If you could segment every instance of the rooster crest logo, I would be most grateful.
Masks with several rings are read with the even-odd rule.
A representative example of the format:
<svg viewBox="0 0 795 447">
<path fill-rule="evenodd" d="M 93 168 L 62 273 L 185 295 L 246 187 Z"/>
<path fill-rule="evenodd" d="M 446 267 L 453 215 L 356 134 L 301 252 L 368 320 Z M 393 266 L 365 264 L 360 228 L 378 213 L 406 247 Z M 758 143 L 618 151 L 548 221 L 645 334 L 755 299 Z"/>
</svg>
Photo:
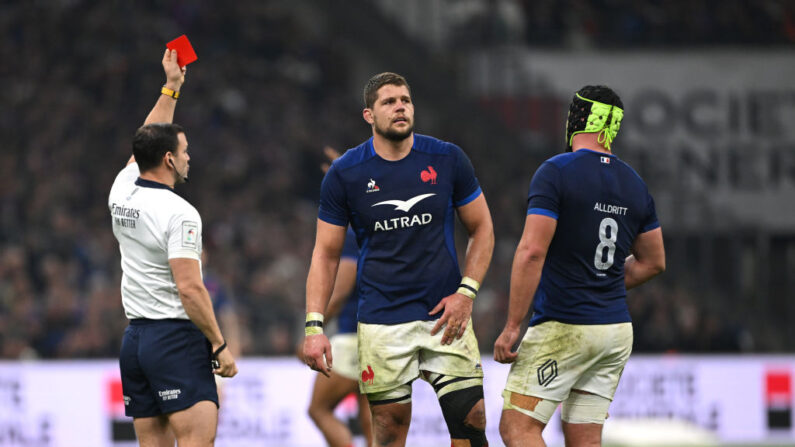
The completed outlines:
<svg viewBox="0 0 795 447">
<path fill-rule="evenodd" d="M 370 178 L 368 183 L 367 184 L 367 188 L 366 192 L 369 193 L 381 191 L 379 187 L 374 179 Z"/>
<path fill-rule="evenodd" d="M 437 173 L 433 167 L 429 165 L 426 170 L 421 171 L 421 177 L 422 181 L 426 183 L 430 182 L 432 185 L 437 183 Z"/>
<path fill-rule="evenodd" d="M 374 376 L 374 372 L 371 366 L 367 365 L 367 370 L 363 370 L 361 376 L 362 382 L 371 385 L 373 384 Z"/>
</svg>

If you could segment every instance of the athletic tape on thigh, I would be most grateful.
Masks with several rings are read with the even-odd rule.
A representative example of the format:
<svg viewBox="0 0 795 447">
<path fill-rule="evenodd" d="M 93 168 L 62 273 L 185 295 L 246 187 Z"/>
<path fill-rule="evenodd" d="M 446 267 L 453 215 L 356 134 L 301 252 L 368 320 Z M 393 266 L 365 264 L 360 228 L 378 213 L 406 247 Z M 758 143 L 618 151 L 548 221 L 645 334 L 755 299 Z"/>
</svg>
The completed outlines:
<svg viewBox="0 0 795 447">
<path fill-rule="evenodd" d="M 566 422 L 570 423 L 579 424 L 591 423 L 596 424 L 604 424 L 609 408 L 611 400 L 604 397 L 593 394 L 586 394 L 571 392 L 569 396 L 563 403 L 561 411 L 561 419 Z"/>
<path fill-rule="evenodd" d="M 368 393 L 367 396 L 370 405 L 380 405 L 392 403 L 407 403 L 411 402 L 411 384 L 409 383 L 397 387 L 390 390 L 372 393 Z"/>
<path fill-rule="evenodd" d="M 506 390 L 502 392 L 503 400 L 503 410 L 514 410 L 533 418 L 545 424 L 548 423 L 560 403 L 561 402 L 545 399 L 535 398 Z M 522 398 L 528 398 L 537 400 L 533 408 L 525 408 L 517 402 Z"/>
<path fill-rule="evenodd" d="M 482 377 L 456 377 L 432 372 L 428 372 L 427 381 L 431 384 L 434 389 L 438 399 L 451 392 L 473 387 L 480 386 L 482 387 L 483 381 Z"/>
</svg>

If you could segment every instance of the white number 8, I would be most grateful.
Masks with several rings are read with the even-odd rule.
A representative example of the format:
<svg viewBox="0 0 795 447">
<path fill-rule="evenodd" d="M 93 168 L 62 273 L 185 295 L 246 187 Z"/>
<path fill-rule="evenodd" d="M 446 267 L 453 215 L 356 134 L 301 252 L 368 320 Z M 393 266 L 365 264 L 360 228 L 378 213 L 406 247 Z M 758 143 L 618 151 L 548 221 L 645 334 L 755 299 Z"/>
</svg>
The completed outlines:
<svg viewBox="0 0 795 447">
<path fill-rule="evenodd" d="M 618 224 L 613 218 L 607 217 L 601 221 L 599 229 L 599 235 L 600 243 L 597 245 L 594 260 L 595 267 L 599 270 L 607 270 L 614 264 L 614 256 L 616 247 L 615 244 L 617 240 Z M 608 248 L 606 262 L 602 262 L 603 254 L 605 248 Z M 607 229 L 610 228 L 610 237 L 607 236 Z"/>
</svg>

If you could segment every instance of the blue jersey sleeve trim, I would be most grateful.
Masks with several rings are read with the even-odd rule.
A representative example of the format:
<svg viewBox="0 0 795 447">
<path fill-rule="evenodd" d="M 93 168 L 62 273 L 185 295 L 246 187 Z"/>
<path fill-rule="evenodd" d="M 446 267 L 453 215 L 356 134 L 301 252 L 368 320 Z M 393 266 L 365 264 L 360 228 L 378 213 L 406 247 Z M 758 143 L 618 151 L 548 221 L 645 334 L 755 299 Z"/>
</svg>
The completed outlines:
<svg viewBox="0 0 795 447">
<path fill-rule="evenodd" d="M 327 213 L 321 211 L 317 217 L 327 223 L 334 225 L 348 227 L 348 222 L 344 220 L 338 219 L 334 217 Z"/>
<path fill-rule="evenodd" d="M 534 214 L 539 215 L 543 215 L 557 220 L 559 216 L 558 215 L 558 214 L 550 210 L 549 210 L 542 208 L 531 208 L 527 211 L 527 215 Z"/>
<path fill-rule="evenodd" d="M 455 203 L 454 204 L 455 207 L 460 207 L 465 205 L 473 201 L 478 197 L 481 195 L 482 191 L 480 187 L 478 187 L 474 192 L 465 198 Z"/>
<path fill-rule="evenodd" d="M 651 223 L 642 228 L 641 233 L 644 233 L 658 228 L 661 226 L 659 222 L 658 221 L 654 221 L 656 222 Z"/>
</svg>

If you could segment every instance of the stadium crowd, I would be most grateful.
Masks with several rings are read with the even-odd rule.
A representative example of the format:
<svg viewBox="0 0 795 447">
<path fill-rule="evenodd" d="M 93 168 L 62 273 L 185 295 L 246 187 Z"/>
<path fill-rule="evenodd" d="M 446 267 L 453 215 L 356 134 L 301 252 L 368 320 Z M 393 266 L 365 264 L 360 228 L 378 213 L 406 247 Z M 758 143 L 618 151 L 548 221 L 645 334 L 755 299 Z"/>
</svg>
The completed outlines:
<svg viewBox="0 0 795 447">
<path fill-rule="evenodd" d="M 369 130 L 359 119 L 360 102 L 344 93 L 351 80 L 347 62 L 356 52 L 328 38 L 331 25 L 287 2 L 228 2 L 223 9 L 184 1 L 92 2 L 75 0 L 49 3 L 13 2 L 0 6 L 0 89 L 0 134 L 4 143 L 0 156 L 0 358 L 116 357 L 126 322 L 121 306 L 119 252 L 112 234 L 106 202 L 110 184 L 131 153 L 131 137 L 162 86 L 160 67 L 155 63 L 164 42 L 183 32 L 189 35 L 199 54 L 199 63 L 190 66 L 175 120 L 186 128 L 192 156 L 190 183 L 178 189 L 204 217 L 204 246 L 212 258 L 207 267 L 223 285 L 239 316 L 243 355 L 290 355 L 303 332 L 304 285 L 313 243 L 323 146 L 350 147 L 367 137 Z M 668 281 L 633 292 L 629 298 L 636 329 L 636 352 L 684 351 L 689 352 L 742 351 L 753 347 L 747 332 L 706 307 L 691 293 Z M 504 185 L 488 184 L 493 214 L 517 216 L 512 227 L 497 226 L 495 258 L 475 308 L 475 329 L 484 351 L 490 350 L 505 318 L 511 257 L 520 232 L 522 205 L 496 199 Z M 650 16 L 641 6 L 629 9 L 626 28 L 648 30 L 642 39 L 676 39 L 677 22 L 650 28 L 631 24 Z M 545 3 L 556 18 L 542 21 L 549 27 L 571 27 L 552 1 Z M 547 32 L 533 24 L 527 36 L 543 44 Z M 782 39 L 792 39 L 791 20 L 787 18 Z M 658 9 L 675 12 L 666 2 L 650 2 Z M 600 39 L 617 39 L 608 31 L 595 31 Z M 466 151 L 478 150 L 457 140 Z M 496 168 L 475 165 L 477 171 Z M 609 8 L 594 11 L 609 15 Z"/>
</svg>

